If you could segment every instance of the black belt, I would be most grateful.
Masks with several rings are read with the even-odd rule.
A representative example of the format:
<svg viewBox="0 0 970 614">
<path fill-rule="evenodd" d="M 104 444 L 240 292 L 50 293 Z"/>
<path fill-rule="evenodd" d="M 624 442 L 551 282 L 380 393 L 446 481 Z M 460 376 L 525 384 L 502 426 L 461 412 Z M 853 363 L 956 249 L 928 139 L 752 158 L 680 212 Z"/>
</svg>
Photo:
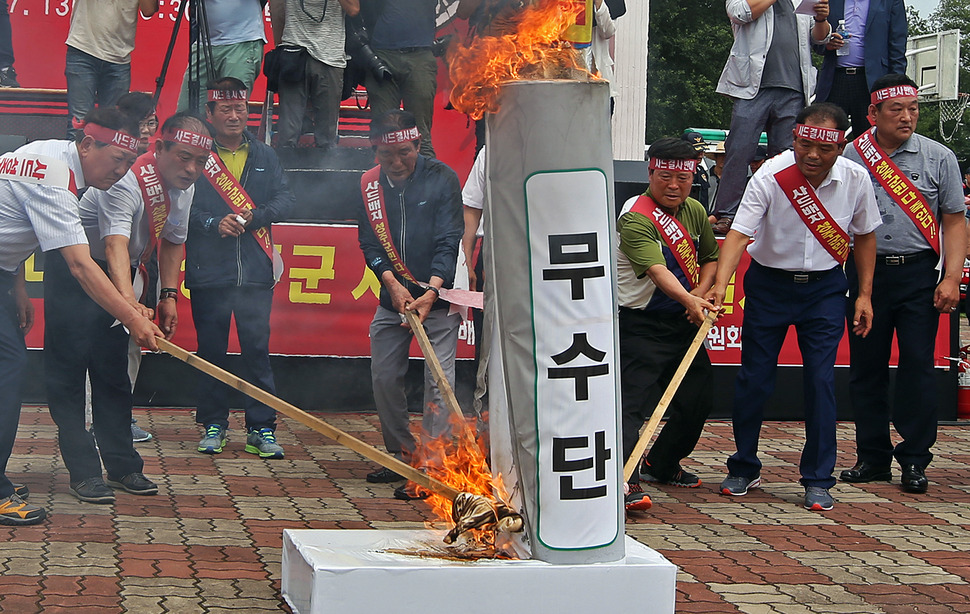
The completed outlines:
<svg viewBox="0 0 970 614">
<path fill-rule="evenodd" d="M 758 267 L 766 273 L 781 280 L 798 284 L 820 281 L 832 273 L 842 268 L 840 265 L 827 270 L 821 271 L 792 271 L 767 267 L 752 260 L 752 264 Z"/>
<path fill-rule="evenodd" d="M 862 67 L 837 67 L 836 70 L 838 72 L 842 72 L 848 75 L 864 75 L 866 70 Z"/>
<path fill-rule="evenodd" d="M 926 260 L 934 259 L 938 259 L 939 255 L 933 250 L 926 250 L 912 254 L 896 255 L 877 255 L 876 259 L 876 263 L 880 265 L 893 266 L 897 266 L 911 264 Z"/>
</svg>

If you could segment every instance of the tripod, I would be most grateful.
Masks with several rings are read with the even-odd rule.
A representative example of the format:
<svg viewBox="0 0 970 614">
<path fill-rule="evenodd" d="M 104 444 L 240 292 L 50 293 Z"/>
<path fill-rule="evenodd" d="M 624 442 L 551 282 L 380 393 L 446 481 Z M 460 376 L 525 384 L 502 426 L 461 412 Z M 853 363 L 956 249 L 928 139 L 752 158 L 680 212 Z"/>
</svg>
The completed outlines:
<svg viewBox="0 0 970 614">
<path fill-rule="evenodd" d="M 159 77 L 156 78 L 156 88 L 152 99 L 157 106 L 171 61 L 179 30 L 187 8 L 190 10 L 190 41 L 188 71 L 188 110 L 197 114 L 201 112 L 199 101 L 203 84 L 201 80 L 203 75 L 212 75 L 214 71 L 214 63 L 212 55 L 212 48 L 208 25 L 207 14 L 204 0 L 183 0 L 180 4 Z M 203 62 L 196 60 L 201 52 Z M 204 62 L 204 71 L 201 69 Z"/>
</svg>

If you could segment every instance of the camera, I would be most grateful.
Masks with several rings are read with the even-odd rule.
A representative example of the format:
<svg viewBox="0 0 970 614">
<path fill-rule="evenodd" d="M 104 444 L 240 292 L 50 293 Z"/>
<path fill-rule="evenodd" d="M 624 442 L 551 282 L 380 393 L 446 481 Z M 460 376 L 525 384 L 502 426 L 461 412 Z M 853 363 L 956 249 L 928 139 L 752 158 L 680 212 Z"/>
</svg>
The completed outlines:
<svg viewBox="0 0 970 614">
<path fill-rule="evenodd" d="M 379 80 L 389 81 L 394 79 L 393 72 L 376 54 L 369 44 L 369 36 L 363 22 L 358 19 L 353 20 L 349 19 L 346 22 L 346 37 L 345 50 L 359 67 L 369 72 Z"/>
</svg>

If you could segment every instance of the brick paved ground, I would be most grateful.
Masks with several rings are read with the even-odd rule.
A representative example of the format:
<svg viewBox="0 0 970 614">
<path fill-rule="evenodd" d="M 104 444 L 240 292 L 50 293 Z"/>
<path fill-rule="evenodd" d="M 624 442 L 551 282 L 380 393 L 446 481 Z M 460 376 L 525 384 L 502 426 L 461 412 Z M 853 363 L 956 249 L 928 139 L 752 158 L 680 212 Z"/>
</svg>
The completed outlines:
<svg viewBox="0 0 970 614">
<path fill-rule="evenodd" d="M 234 414 L 230 442 L 223 454 L 209 458 L 194 451 L 199 435 L 189 412 L 180 410 L 136 411 L 140 424 L 155 434 L 155 440 L 137 446 L 146 460 L 146 472 L 161 485 L 159 496 L 141 497 L 120 493 L 114 506 L 83 504 L 67 494 L 67 475 L 56 451 L 55 429 L 45 408 L 26 407 L 8 474 L 31 487 L 31 500 L 46 505 L 53 517 L 37 527 L 0 528 L 0 611 L 15 613 L 45 612 L 256 612 L 287 611 L 279 596 L 281 531 L 285 528 L 420 528 L 428 516 L 422 503 L 399 502 L 390 497 L 393 486 L 367 484 L 363 478 L 374 467 L 355 454 L 296 423 L 283 418 L 278 433 L 288 452 L 284 461 L 261 461 L 243 452 L 239 414 Z M 680 567 L 677 612 L 814 613 L 853 613 L 970 612 L 970 432 L 967 426 L 942 426 L 936 461 L 930 469 L 931 489 L 926 495 L 907 495 L 891 484 L 835 487 L 836 509 L 820 515 L 801 508 L 802 489 L 795 483 L 802 429 L 799 423 L 769 423 L 763 436 L 764 488 L 737 499 L 716 494 L 731 441 L 729 423 L 710 422 L 688 467 L 706 481 L 699 489 L 648 488 L 656 507 L 628 521 L 628 534 L 662 553 Z M 374 415 L 329 415 L 326 420 L 375 444 L 379 442 Z M 840 425 L 840 467 L 852 464 L 852 425 Z"/>
</svg>

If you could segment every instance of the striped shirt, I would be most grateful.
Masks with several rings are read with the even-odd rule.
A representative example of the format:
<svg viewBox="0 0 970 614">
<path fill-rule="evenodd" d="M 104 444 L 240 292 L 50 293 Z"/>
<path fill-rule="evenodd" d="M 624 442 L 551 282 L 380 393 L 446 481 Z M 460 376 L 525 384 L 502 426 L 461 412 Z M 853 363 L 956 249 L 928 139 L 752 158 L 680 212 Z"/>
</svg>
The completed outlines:
<svg viewBox="0 0 970 614">
<path fill-rule="evenodd" d="M 87 240 L 78 213 L 78 200 L 75 194 L 66 188 L 2 179 L 0 183 L 0 269 L 14 273 L 39 245 L 43 252 L 73 245 L 87 244 Z M 34 141 L 18 149 L 15 153 L 41 155 L 66 163 L 72 172 L 78 189 L 85 187 L 78 151 L 75 142 L 64 140 Z"/>
<path fill-rule="evenodd" d="M 137 266 L 142 255 L 150 241 L 149 221 L 145 214 L 144 199 L 134 171 L 130 170 L 107 191 L 92 188 L 86 191 L 79 203 L 81 221 L 91 247 L 91 254 L 94 259 L 107 260 L 103 238 L 110 235 L 120 235 L 129 238 L 128 250 L 132 267 Z M 168 189 L 171 206 L 171 210 L 159 236 L 175 244 L 184 244 L 187 236 L 190 208 L 194 195 L 195 187 L 193 183 L 187 190 Z"/>
</svg>

